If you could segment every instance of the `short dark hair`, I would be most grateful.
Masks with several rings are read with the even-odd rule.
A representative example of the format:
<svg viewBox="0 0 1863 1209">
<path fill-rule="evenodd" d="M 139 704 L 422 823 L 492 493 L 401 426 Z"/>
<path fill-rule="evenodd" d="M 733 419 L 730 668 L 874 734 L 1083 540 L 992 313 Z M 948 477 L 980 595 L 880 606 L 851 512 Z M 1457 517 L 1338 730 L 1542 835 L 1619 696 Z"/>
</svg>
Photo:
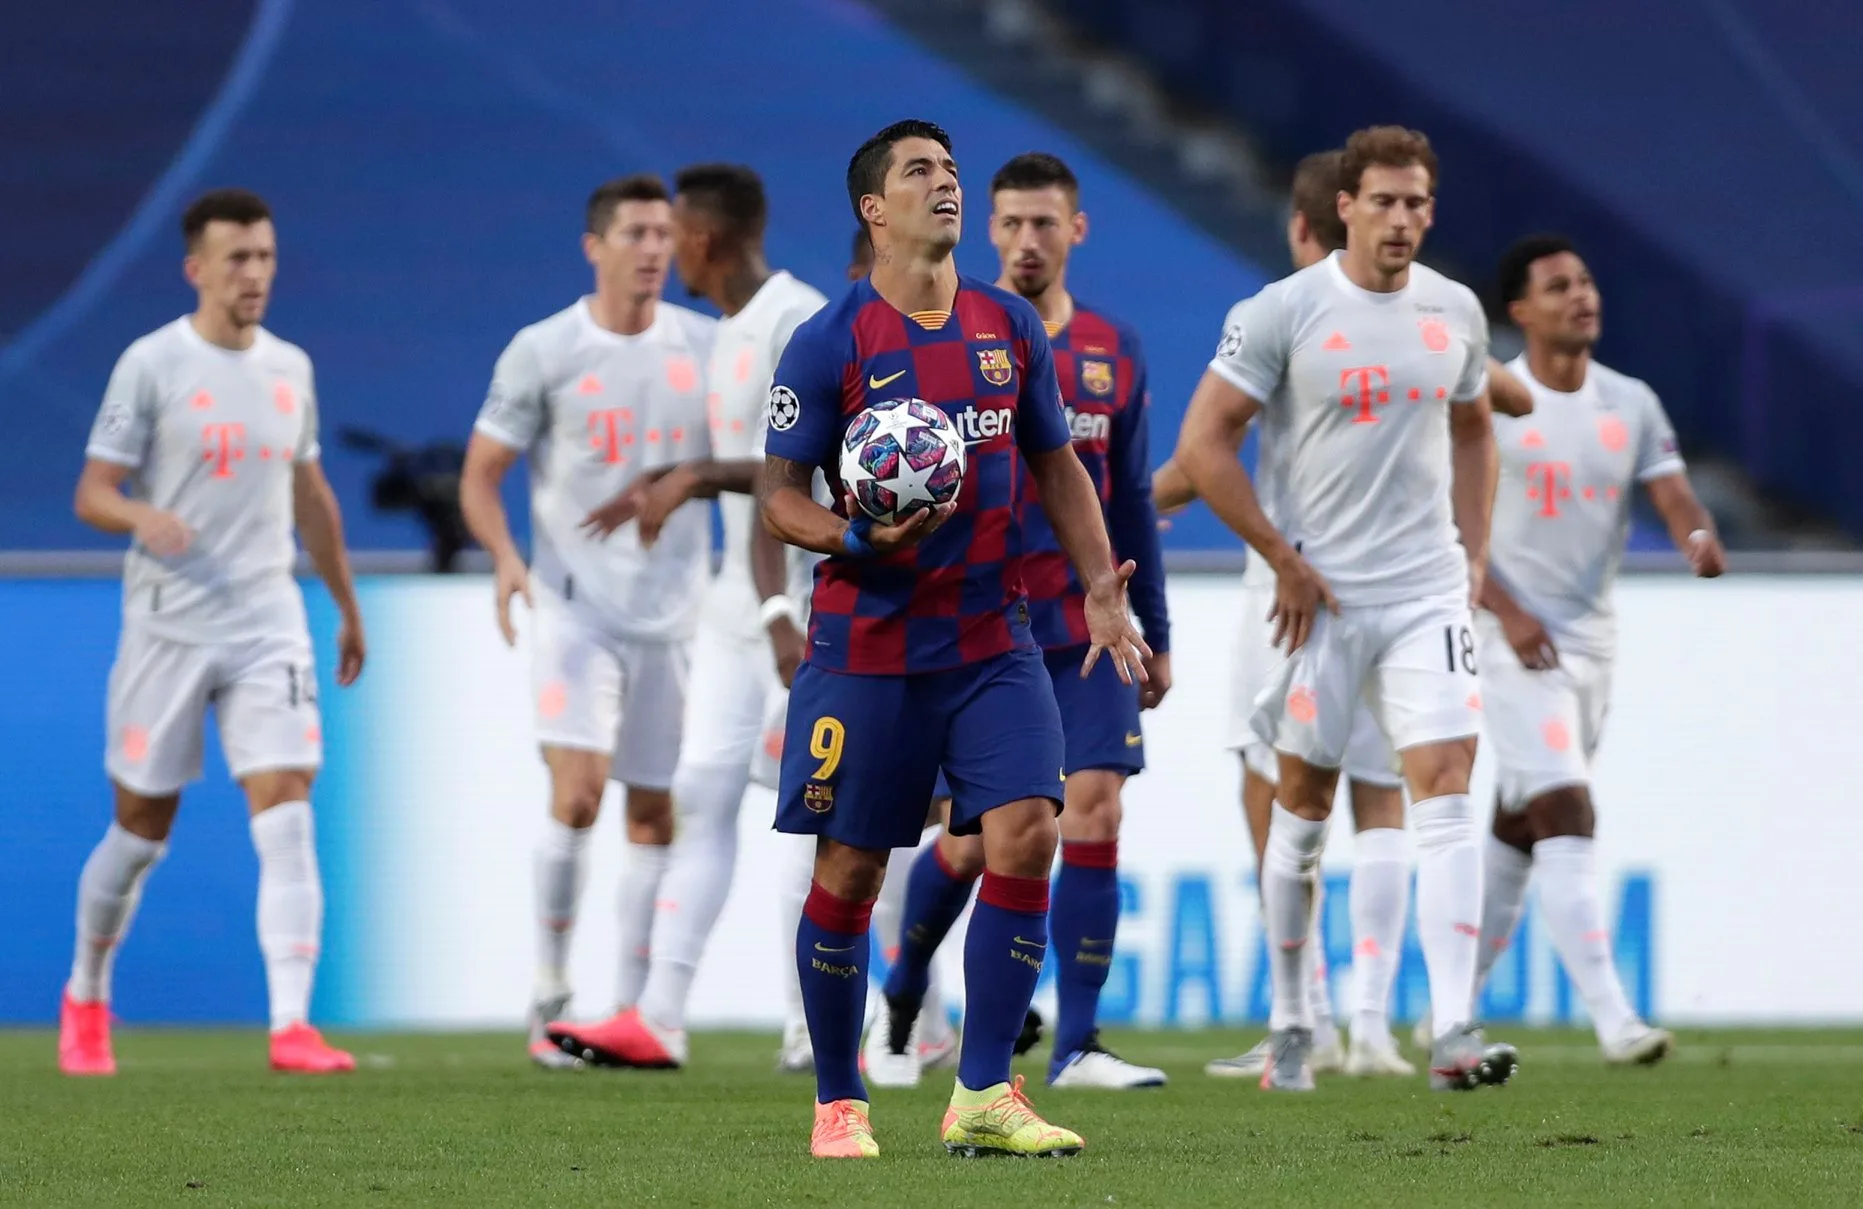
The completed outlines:
<svg viewBox="0 0 1863 1209">
<path fill-rule="evenodd" d="M 745 238 L 760 236 L 764 231 L 767 219 L 767 202 L 762 181 L 758 173 L 746 165 L 722 163 L 695 164 L 681 170 L 675 178 L 676 192 L 691 204 L 719 217 L 733 234 Z"/>
<path fill-rule="evenodd" d="M 669 201 L 669 195 L 663 180 L 655 173 L 637 173 L 602 183 L 589 197 L 586 209 L 586 225 L 588 233 L 599 237 L 605 235 L 619 206 L 627 201 Z"/>
<path fill-rule="evenodd" d="M 199 196 L 184 211 L 181 221 L 181 230 L 188 249 L 194 249 L 209 223 L 224 221 L 246 226 L 271 219 L 272 213 L 266 202 L 254 192 L 239 188 L 225 188 L 210 191 Z"/>
<path fill-rule="evenodd" d="M 891 166 L 893 148 L 898 142 L 914 138 L 925 138 L 936 142 L 948 152 L 952 150 L 950 135 L 935 123 L 918 119 L 907 119 L 893 123 L 866 140 L 850 158 L 846 179 L 849 199 L 857 219 L 864 227 L 866 222 L 860 211 L 860 200 L 864 195 L 882 193 L 886 175 Z"/>
<path fill-rule="evenodd" d="M 1344 156 L 1344 150 L 1336 148 L 1306 155 L 1296 165 L 1291 188 L 1293 209 L 1304 217 L 1314 240 L 1330 253 L 1346 245 L 1346 230 L 1338 212 L 1338 196 L 1341 186 L 1341 166 Z"/>
<path fill-rule="evenodd" d="M 1354 132 L 1345 143 L 1340 169 L 1341 189 L 1356 195 L 1361 186 L 1364 171 L 1371 166 L 1402 168 L 1420 165 L 1427 170 L 1431 193 L 1435 192 L 1438 176 L 1438 160 L 1427 136 L 1418 131 L 1394 125 L 1368 127 Z"/>
<path fill-rule="evenodd" d="M 1065 162 L 1055 155 L 1043 152 L 1029 152 L 1015 156 L 998 169 L 991 182 L 991 195 L 1004 190 L 1037 190 L 1050 187 L 1060 187 L 1066 195 L 1070 204 L 1077 207 L 1080 188 L 1078 179 Z"/>
<path fill-rule="evenodd" d="M 1498 275 L 1501 303 L 1505 305 L 1524 297 L 1528 287 L 1532 265 L 1541 259 L 1565 253 L 1577 254 L 1577 249 L 1568 237 L 1555 233 L 1538 233 L 1519 238 L 1506 250 L 1500 261 Z"/>
</svg>

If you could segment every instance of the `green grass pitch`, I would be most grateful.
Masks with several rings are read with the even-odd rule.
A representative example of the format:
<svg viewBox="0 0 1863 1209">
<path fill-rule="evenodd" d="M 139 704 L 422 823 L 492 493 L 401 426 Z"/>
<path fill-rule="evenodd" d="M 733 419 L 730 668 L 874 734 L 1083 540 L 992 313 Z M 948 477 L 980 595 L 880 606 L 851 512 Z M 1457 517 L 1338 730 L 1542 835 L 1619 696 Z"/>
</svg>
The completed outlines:
<svg viewBox="0 0 1863 1209">
<path fill-rule="evenodd" d="M 1085 1155 L 1051 1162 L 969 1161 L 946 1157 L 936 1136 L 951 1074 L 932 1071 L 918 1091 L 875 1093 L 874 1119 L 884 1154 L 877 1162 L 822 1163 L 807 1156 L 812 1082 L 772 1072 L 774 1038 L 736 1034 L 695 1036 L 695 1064 L 683 1073 L 533 1070 L 516 1037 L 475 1034 L 333 1036 L 356 1050 L 363 1067 L 354 1076 L 314 1079 L 270 1075 L 258 1032 L 118 1030 L 119 1076 L 79 1081 L 58 1075 L 49 1032 L 0 1032 L 0 1202 L 7 1205 L 376 1206 L 400 1205 L 839 1206 L 1039 1209 L 1048 1206 L 1410 1206 L 1855 1205 L 1863 1202 L 1863 1031 L 1687 1032 L 1671 1062 L 1652 1070 L 1606 1070 L 1585 1034 L 1495 1030 L 1521 1044 L 1523 1068 L 1511 1087 L 1448 1095 L 1428 1093 L 1423 1079 L 1361 1083 L 1331 1076 L 1314 1094 L 1269 1096 L 1248 1083 L 1205 1078 L 1202 1060 L 1246 1048 L 1257 1033 L 1175 1032 L 1112 1036 L 1115 1049 L 1168 1069 L 1171 1086 L 1147 1092 L 1056 1092 L 1039 1087 L 1039 1067 L 1025 1065 L 1038 1109 L 1087 1137 Z"/>
</svg>

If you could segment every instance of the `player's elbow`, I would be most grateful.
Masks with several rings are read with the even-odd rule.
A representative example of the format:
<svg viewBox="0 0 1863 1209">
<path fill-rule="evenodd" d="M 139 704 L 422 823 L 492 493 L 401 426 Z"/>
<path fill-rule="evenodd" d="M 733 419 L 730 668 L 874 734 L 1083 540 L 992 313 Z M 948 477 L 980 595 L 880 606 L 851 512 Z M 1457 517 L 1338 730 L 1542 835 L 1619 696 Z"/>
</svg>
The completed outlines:
<svg viewBox="0 0 1863 1209">
<path fill-rule="evenodd" d="M 1492 413 L 1488 407 L 1479 406 L 1479 402 L 1452 407 L 1450 424 L 1452 439 L 1459 445 L 1472 446 L 1493 443 Z"/>
</svg>

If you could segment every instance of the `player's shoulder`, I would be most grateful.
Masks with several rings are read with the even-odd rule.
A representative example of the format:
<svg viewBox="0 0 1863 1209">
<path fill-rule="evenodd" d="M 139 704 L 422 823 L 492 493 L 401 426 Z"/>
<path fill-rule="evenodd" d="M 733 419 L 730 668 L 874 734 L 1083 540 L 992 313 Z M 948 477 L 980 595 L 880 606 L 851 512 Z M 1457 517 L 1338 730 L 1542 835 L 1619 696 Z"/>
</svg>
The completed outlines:
<svg viewBox="0 0 1863 1209">
<path fill-rule="evenodd" d="M 847 360 L 852 358 L 854 345 L 854 329 L 863 310 L 878 301 L 878 297 L 866 280 L 853 282 L 841 296 L 831 300 L 824 297 L 823 303 L 797 327 L 790 340 L 788 347 L 791 352 L 817 357 Z"/>
<path fill-rule="evenodd" d="M 975 328 L 979 322 L 988 323 L 998 311 L 1011 331 L 993 336 L 988 330 L 969 333 L 974 338 L 1027 338 L 1037 333 L 1046 339 L 1046 330 L 1038 313 L 1030 302 L 1021 296 L 983 279 L 960 274 L 957 304 Z"/>
<path fill-rule="evenodd" d="M 1141 354 L 1141 342 L 1136 330 L 1132 325 L 1100 308 L 1076 298 L 1074 302 L 1074 314 L 1068 329 L 1069 341 L 1076 345 L 1089 345 L 1107 353 L 1137 359 Z"/>
<path fill-rule="evenodd" d="M 190 348 L 187 327 L 189 320 L 184 316 L 144 334 L 131 342 L 119 356 L 119 364 L 140 366 L 152 369 L 161 368 L 186 354 Z"/>
<path fill-rule="evenodd" d="M 662 328 L 676 341 L 709 343 L 715 336 L 719 320 L 690 308 L 662 300 L 658 305 L 661 309 Z"/>
<path fill-rule="evenodd" d="M 1659 405 L 1659 397 L 1654 389 L 1644 380 L 1622 372 L 1594 360 L 1590 363 L 1589 372 L 1600 398 L 1614 404 L 1649 405 Z"/>
<path fill-rule="evenodd" d="M 769 284 L 774 292 L 775 310 L 779 316 L 793 316 L 799 313 L 812 314 L 824 308 L 828 303 L 827 295 L 810 284 L 785 271 L 779 271 L 772 278 Z"/>
<path fill-rule="evenodd" d="M 573 303 L 543 318 L 522 326 L 514 334 L 507 346 L 513 349 L 523 348 L 541 358 L 570 348 L 580 339 L 588 322 L 585 300 L 580 298 Z"/>
<path fill-rule="evenodd" d="M 312 364 L 310 356 L 302 347 L 273 333 L 269 329 L 259 328 L 255 338 L 255 347 L 266 363 L 287 371 L 308 375 Z"/>
<path fill-rule="evenodd" d="M 1225 328 L 1263 322 L 1270 316 L 1285 314 L 1303 302 L 1317 298 L 1325 281 L 1324 276 L 1315 276 L 1326 262 L 1262 283 L 1253 293 L 1242 296 L 1230 306 L 1225 318 Z"/>
<path fill-rule="evenodd" d="M 1411 266 L 1412 283 L 1421 299 L 1436 305 L 1441 305 L 1463 314 L 1485 315 L 1478 297 L 1470 287 L 1427 265 L 1416 263 Z"/>
</svg>

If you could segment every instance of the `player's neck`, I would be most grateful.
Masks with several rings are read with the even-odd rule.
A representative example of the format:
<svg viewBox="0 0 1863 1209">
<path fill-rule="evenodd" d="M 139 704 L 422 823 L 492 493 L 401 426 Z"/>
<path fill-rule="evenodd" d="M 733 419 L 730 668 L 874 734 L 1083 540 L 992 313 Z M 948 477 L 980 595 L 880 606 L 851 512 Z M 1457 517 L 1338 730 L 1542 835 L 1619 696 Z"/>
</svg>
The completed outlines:
<svg viewBox="0 0 1863 1209">
<path fill-rule="evenodd" d="M 600 328 L 619 335 L 632 336 L 644 332 L 652 325 L 657 310 L 658 298 L 652 295 L 617 295 L 604 292 L 599 286 L 590 303 L 591 316 Z"/>
<path fill-rule="evenodd" d="M 1066 288 L 1064 274 L 1060 274 L 1043 290 L 1035 296 L 1022 295 L 1035 309 L 1046 327 L 1052 332 L 1059 332 L 1071 321 L 1075 310 L 1075 303 Z M 998 288 L 1014 293 L 1015 287 L 1009 274 L 1005 271 L 996 282 Z"/>
<path fill-rule="evenodd" d="M 225 311 L 201 307 L 189 317 L 194 331 L 210 344 L 233 351 L 243 351 L 253 347 L 259 325 L 239 325 Z"/>
<path fill-rule="evenodd" d="M 954 260 L 948 250 L 933 256 L 911 256 L 895 248 L 878 249 L 870 279 L 873 287 L 882 299 L 904 314 L 937 311 L 949 311 L 953 308 L 958 287 L 958 274 Z"/>
<path fill-rule="evenodd" d="M 1582 389 L 1586 380 L 1591 359 L 1590 349 L 1563 350 L 1547 345 L 1530 344 L 1527 349 L 1528 367 L 1534 379 L 1551 390 L 1563 393 L 1575 393 Z"/>
<path fill-rule="evenodd" d="M 1376 293 L 1394 293 L 1402 290 L 1407 286 L 1409 278 L 1409 264 L 1392 273 L 1385 270 L 1377 264 L 1373 253 L 1359 250 L 1349 245 L 1340 258 L 1340 266 L 1347 279 L 1362 289 Z"/>
<path fill-rule="evenodd" d="M 744 258 L 732 269 L 724 274 L 709 299 L 725 316 L 733 316 L 741 312 L 773 274 L 760 251 L 745 252 Z"/>
</svg>

